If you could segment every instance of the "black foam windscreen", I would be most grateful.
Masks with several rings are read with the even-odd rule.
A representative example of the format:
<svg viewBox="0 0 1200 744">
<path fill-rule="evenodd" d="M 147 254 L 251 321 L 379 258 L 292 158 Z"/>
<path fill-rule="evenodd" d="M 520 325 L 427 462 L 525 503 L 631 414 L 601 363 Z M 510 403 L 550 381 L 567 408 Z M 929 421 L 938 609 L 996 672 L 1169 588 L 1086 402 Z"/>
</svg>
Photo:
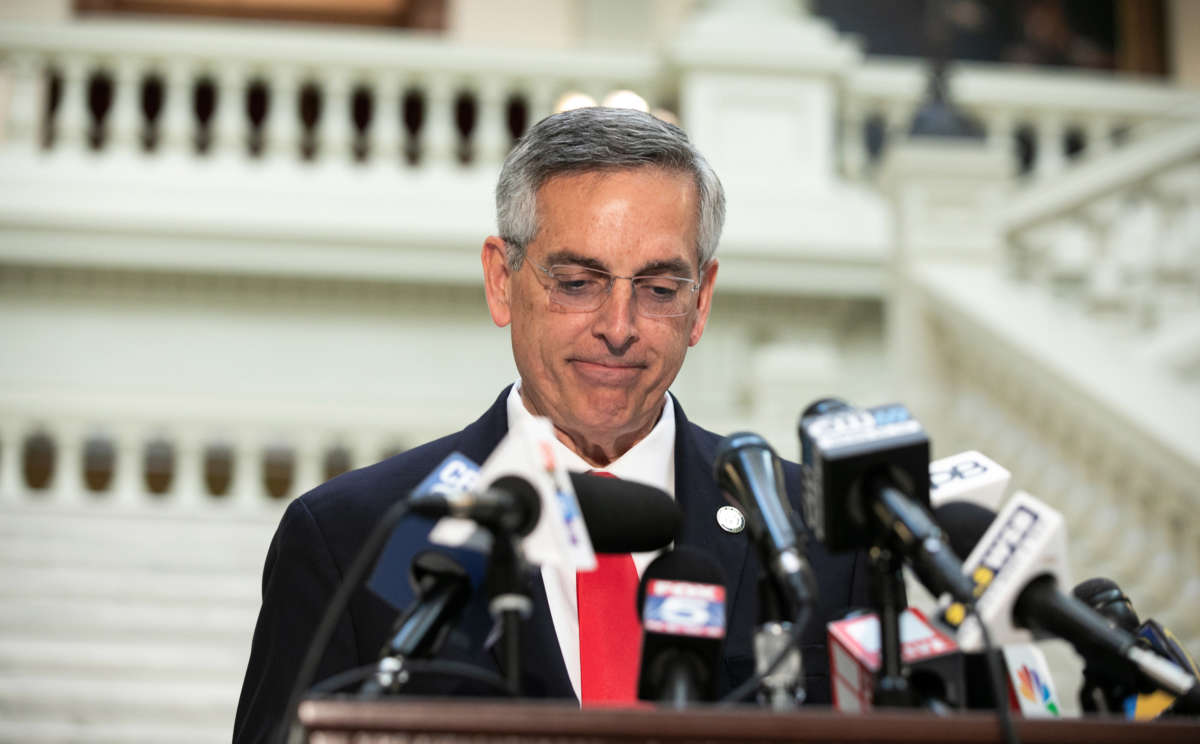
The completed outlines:
<svg viewBox="0 0 1200 744">
<path fill-rule="evenodd" d="M 951 548 L 960 559 L 966 558 L 986 532 L 995 518 L 996 513 L 984 506 L 969 501 L 950 501 L 934 509 L 934 518 L 947 535 Z"/>
<path fill-rule="evenodd" d="M 532 484 L 527 479 L 517 476 L 505 476 L 498 479 L 490 485 L 489 489 L 499 490 L 508 495 L 513 503 L 512 513 L 514 521 L 509 527 L 512 533 L 519 536 L 527 535 L 533 530 L 539 519 L 541 512 L 541 502 L 539 494 Z"/>
<path fill-rule="evenodd" d="M 1075 597 L 1094 609 L 1121 628 L 1132 633 L 1136 632 L 1140 621 L 1129 599 L 1115 582 L 1105 577 L 1097 577 L 1083 581 L 1075 586 L 1072 592 Z"/>
<path fill-rule="evenodd" d="M 638 590 L 636 610 L 644 625 L 638 686 L 638 699 L 674 702 L 675 706 L 716 699 L 716 681 L 721 659 L 728 613 L 725 600 L 724 572 L 716 558 L 707 552 L 687 545 L 660 554 L 645 570 Z"/>
<path fill-rule="evenodd" d="M 682 521 L 682 512 L 669 494 L 652 486 L 614 478 L 577 473 L 570 475 L 594 551 L 600 553 L 628 553 L 658 550 L 665 547 L 675 540 Z"/>
</svg>

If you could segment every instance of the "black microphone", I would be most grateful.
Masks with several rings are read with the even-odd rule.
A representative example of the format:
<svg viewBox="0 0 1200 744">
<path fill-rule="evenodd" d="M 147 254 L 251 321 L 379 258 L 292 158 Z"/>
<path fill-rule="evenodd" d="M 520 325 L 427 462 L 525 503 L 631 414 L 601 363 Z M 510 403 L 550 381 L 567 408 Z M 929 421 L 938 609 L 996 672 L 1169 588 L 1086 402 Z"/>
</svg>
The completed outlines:
<svg viewBox="0 0 1200 744">
<path fill-rule="evenodd" d="M 1091 607 L 1105 617 L 1117 627 L 1131 633 L 1136 633 L 1140 620 L 1129 599 L 1114 581 L 1102 577 L 1096 577 L 1077 584 L 1071 592 L 1075 597 Z"/>
<path fill-rule="evenodd" d="M 638 699 L 669 703 L 680 708 L 697 701 L 715 701 L 717 691 L 717 671 L 720 664 L 726 624 L 725 579 L 721 565 L 706 552 L 684 545 L 660 555 L 647 567 L 638 589 L 637 608 L 644 624 L 638 687 Z"/>
<path fill-rule="evenodd" d="M 951 548 L 956 555 L 965 557 L 969 555 L 990 526 L 996 515 L 992 510 L 977 503 L 966 501 L 948 501 L 933 509 L 934 517 L 944 530 Z"/>
<path fill-rule="evenodd" d="M 805 554 L 805 547 L 798 537 L 793 524 L 794 515 L 786 493 L 782 464 L 775 452 L 763 438 L 753 433 L 741 432 L 726 437 L 718 444 L 714 464 L 714 476 L 725 497 L 745 514 L 750 533 L 758 547 L 764 564 L 786 594 L 791 606 L 790 621 L 816 602 L 815 580 Z"/>
<path fill-rule="evenodd" d="M 1170 631 L 1151 618 L 1141 621 L 1130 600 L 1115 582 L 1106 578 L 1098 577 L 1081 582 L 1071 591 L 1074 596 L 1098 612 L 1117 628 L 1133 634 L 1139 645 L 1174 663 L 1200 681 L 1200 673 L 1195 662 Z M 1087 712 L 1098 711 L 1124 714 L 1128 718 L 1142 720 L 1186 712 L 1187 701 L 1181 702 L 1156 692 L 1147 680 L 1113 675 L 1108 667 L 1094 663 L 1092 659 L 1085 659 L 1084 684 L 1080 691 L 1081 707 Z"/>
<path fill-rule="evenodd" d="M 1104 617 L 1079 600 L 1060 591 L 1056 577 L 1065 569 L 1066 553 L 1061 514 L 1024 492 L 1013 496 L 966 559 L 971 575 L 980 580 L 976 605 L 980 617 L 1000 643 L 1007 642 L 1019 627 L 1068 640 L 1083 658 L 1100 662 L 1111 676 L 1128 675 L 1130 667 L 1164 691 L 1180 696 L 1180 710 L 1191 710 L 1200 696 L 1200 687 L 1192 676 L 1175 664 L 1138 645 L 1135 635 L 1109 624 Z M 964 622 L 961 608 L 952 604 L 941 611 L 941 618 L 956 628 Z M 958 640 L 963 645 L 962 629 Z"/>
<path fill-rule="evenodd" d="M 904 406 L 895 404 L 860 410 L 836 399 L 822 399 L 810 405 L 802 415 L 799 427 L 805 483 L 805 508 L 808 523 L 825 546 L 834 551 L 888 547 L 902 555 L 924 585 L 937 595 L 947 592 L 962 602 L 972 601 L 973 584 L 962 574 L 962 564 L 949 545 L 943 531 L 929 513 L 929 441 L 923 429 Z"/>
<path fill-rule="evenodd" d="M 539 494 L 532 484 L 524 478 L 510 475 L 499 478 L 482 491 L 469 490 L 453 493 L 438 490 L 411 494 L 409 501 L 409 507 L 412 513 L 427 517 L 458 517 L 472 520 L 490 530 L 517 536 L 528 534 L 536 525 L 541 513 L 541 504 Z"/>
<path fill-rule="evenodd" d="M 595 552 L 619 554 L 654 551 L 665 547 L 675 540 L 682 522 L 682 512 L 669 494 L 657 488 L 632 481 L 581 473 L 569 473 L 572 483 Z"/>
</svg>

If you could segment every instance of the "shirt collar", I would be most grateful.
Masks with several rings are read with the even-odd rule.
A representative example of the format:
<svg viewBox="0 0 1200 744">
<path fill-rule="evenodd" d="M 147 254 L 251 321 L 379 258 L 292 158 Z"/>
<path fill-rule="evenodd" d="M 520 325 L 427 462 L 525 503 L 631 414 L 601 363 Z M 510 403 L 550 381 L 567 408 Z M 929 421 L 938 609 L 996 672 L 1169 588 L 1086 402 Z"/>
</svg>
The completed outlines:
<svg viewBox="0 0 1200 744">
<path fill-rule="evenodd" d="M 674 497 L 674 469 L 675 419 L 673 401 L 669 394 L 664 394 L 665 401 L 659 420 L 649 433 L 619 457 L 602 469 L 619 478 L 638 482 L 658 488 Z M 534 417 L 524 405 L 519 391 L 521 384 L 519 379 L 511 389 L 506 404 L 510 427 L 520 420 Z M 554 441 L 555 448 L 568 470 L 582 472 L 596 469 L 556 437 Z"/>
</svg>

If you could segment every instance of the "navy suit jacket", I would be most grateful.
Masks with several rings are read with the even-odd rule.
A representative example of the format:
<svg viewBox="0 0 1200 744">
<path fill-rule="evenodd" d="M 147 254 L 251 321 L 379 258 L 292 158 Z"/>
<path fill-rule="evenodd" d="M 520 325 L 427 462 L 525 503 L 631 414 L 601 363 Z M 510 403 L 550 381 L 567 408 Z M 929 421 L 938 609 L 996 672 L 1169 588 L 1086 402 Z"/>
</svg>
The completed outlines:
<svg viewBox="0 0 1200 744">
<path fill-rule="evenodd" d="M 337 477 L 293 501 L 284 514 L 268 550 L 263 577 L 263 598 L 234 725 L 234 742 L 263 741 L 270 737 L 281 716 L 309 640 L 342 577 L 375 524 L 394 502 L 408 493 L 450 453 L 457 452 L 482 463 L 507 432 L 507 388 L 485 414 L 461 431 L 372 465 Z M 729 617 L 723 665 L 718 672 L 718 686 L 723 694 L 751 676 L 754 668 L 752 635 L 759 611 L 756 597 L 759 562 L 746 532 L 731 534 L 719 528 L 714 514 L 725 501 L 713 480 L 713 459 L 719 436 L 690 423 L 676 400 L 675 495 L 684 516 L 677 542 L 713 552 L 726 573 Z M 809 703 L 827 704 L 830 700 L 825 625 L 849 608 L 868 605 L 868 572 L 863 554 L 830 555 L 816 540 L 809 540 L 808 555 L 817 579 L 820 605 L 801 640 Z M 398 613 L 366 588 L 355 592 L 324 654 L 316 679 L 376 661 Z M 575 699 L 562 659 L 540 576 L 534 571 L 528 584 L 535 611 L 522 628 L 523 692 L 531 697 Z M 485 606 L 477 601 L 465 614 L 443 655 L 497 671 L 496 659 L 481 643 L 489 628 Z M 446 694 L 481 694 L 485 691 L 450 679 L 417 691 Z M 799 514 L 801 477 L 798 465 L 784 463 L 788 494 Z"/>
</svg>

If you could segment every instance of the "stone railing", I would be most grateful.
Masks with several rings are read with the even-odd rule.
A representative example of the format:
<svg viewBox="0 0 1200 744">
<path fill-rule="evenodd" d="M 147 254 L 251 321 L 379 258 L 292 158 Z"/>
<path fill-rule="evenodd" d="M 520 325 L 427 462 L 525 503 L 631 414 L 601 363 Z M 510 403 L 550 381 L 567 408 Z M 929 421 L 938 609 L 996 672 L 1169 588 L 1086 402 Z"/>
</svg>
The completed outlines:
<svg viewBox="0 0 1200 744">
<path fill-rule="evenodd" d="M 371 411 L 303 411 L 299 405 L 237 404 L 228 401 L 196 402 L 84 398 L 64 395 L 53 401 L 8 396 L 0 405 L 0 503 L 145 510 L 173 513 L 207 512 L 267 516 L 280 511 L 292 498 L 346 470 L 368 465 L 417 443 L 423 434 L 403 434 L 374 423 Z"/>
<path fill-rule="evenodd" d="M 1197 100 L 1197 94 L 1155 81 L 1085 72 L 1041 69 L 964 62 L 951 68 L 948 87 L 953 101 L 979 125 L 989 145 L 1011 158 L 1013 173 L 1043 178 L 1062 172 L 1071 159 L 1093 159 L 1140 138 L 1159 127 L 1187 119 L 1186 107 Z M 853 178 L 868 172 L 889 144 L 906 135 L 914 113 L 927 93 L 928 77 L 926 65 L 912 60 L 871 58 L 849 72 L 840 101 L 841 160 L 844 173 Z"/>
<path fill-rule="evenodd" d="M 1200 327 L 1195 322 L 1200 312 L 1200 107 L 1193 109 L 1191 119 L 1099 162 L 1086 164 L 1053 181 L 1032 185 L 1018 194 L 1005 211 L 1002 225 L 1009 237 L 1012 276 L 1072 300 L 1081 311 L 1140 335 L 1135 340 L 1160 357 L 1176 375 L 1196 380 L 1200 363 Z"/>
<path fill-rule="evenodd" d="M 945 454 L 967 447 L 979 448 L 1013 471 L 1015 481 L 1063 511 L 1067 518 L 1071 560 L 1077 580 L 1107 575 L 1122 585 L 1144 614 L 1168 624 L 1194 650 L 1200 650 L 1200 548 L 1193 515 L 1200 504 L 1200 254 L 1200 121 L 1194 113 L 1103 156 L 1087 160 L 1060 174 L 1024 184 L 992 214 L 978 213 L 978 224 L 998 229 L 997 256 L 982 250 L 969 260 L 937 258 L 931 239 L 911 240 L 908 273 L 921 314 L 909 339 L 925 339 L 923 346 L 909 345 L 902 352 L 925 359 L 924 379 Z M 973 186 L 960 173 L 926 174 L 928 180 L 944 177 L 945 210 L 956 213 Z M 905 235 L 921 235 L 921 226 L 908 224 Z"/>
<path fill-rule="evenodd" d="M 561 94 L 574 91 L 602 101 L 613 90 L 633 89 L 653 104 L 669 92 L 660 89 L 659 62 L 649 54 L 507 49 L 463 46 L 425 35 L 219 25 L 89 21 L 66 24 L 7 24 L 0 28 L 0 48 L 12 90 L 5 142 L 7 149 L 61 155 L 84 152 L 102 156 L 132 155 L 270 160 L 295 159 L 325 163 L 361 163 L 396 169 L 404 164 L 425 168 L 456 164 L 495 165 L 527 124 L 549 114 Z"/>
</svg>

